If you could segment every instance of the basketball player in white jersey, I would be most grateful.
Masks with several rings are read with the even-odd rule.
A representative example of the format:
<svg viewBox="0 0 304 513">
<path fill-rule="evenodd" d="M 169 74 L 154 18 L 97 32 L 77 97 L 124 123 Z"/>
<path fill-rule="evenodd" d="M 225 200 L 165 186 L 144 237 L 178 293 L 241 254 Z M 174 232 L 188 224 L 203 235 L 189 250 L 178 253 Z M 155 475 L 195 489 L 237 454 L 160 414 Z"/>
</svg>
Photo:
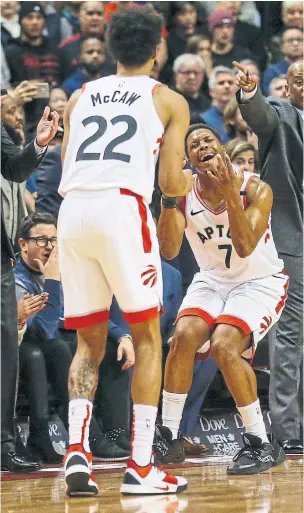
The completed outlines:
<svg viewBox="0 0 304 513">
<path fill-rule="evenodd" d="M 65 327 L 78 330 L 78 348 L 70 369 L 69 382 L 69 447 L 65 459 L 66 486 L 68 495 L 94 495 L 99 491 L 91 470 L 92 460 L 88 440 L 93 401 L 98 379 L 98 367 L 104 356 L 110 305 L 114 294 L 126 320 L 131 325 L 136 357 L 132 385 L 133 411 L 132 449 L 121 491 L 128 494 L 155 494 L 179 492 L 188 487 L 185 479 L 168 475 L 156 468 L 151 460 L 156 415 L 161 383 L 161 342 L 159 315 L 162 305 L 162 276 L 156 229 L 148 207 L 152 197 L 156 160 L 160 156 L 159 180 L 160 188 L 168 197 L 187 194 L 193 186 L 193 175 L 182 171 L 184 138 L 189 126 L 189 111 L 187 103 L 181 96 L 149 78 L 161 37 L 162 21 L 160 16 L 150 8 L 137 7 L 120 11 L 113 15 L 108 32 L 109 47 L 117 64 L 117 75 L 103 78 L 90 82 L 70 99 L 64 118 L 65 132 L 62 151 L 63 169 L 60 191 L 65 198 L 60 209 L 58 224 L 59 255 L 64 295 Z"/>
<path fill-rule="evenodd" d="M 189 288 L 178 313 L 176 330 L 172 340 L 166 366 L 163 399 L 163 426 L 157 426 L 155 448 L 159 459 L 168 461 L 183 460 L 182 438 L 178 431 L 184 405 L 192 380 L 195 353 L 209 340 L 210 353 L 220 369 L 245 424 L 244 445 L 228 468 L 228 474 L 252 474 L 264 471 L 283 462 L 285 458 L 284 452 L 272 436 L 267 436 L 258 398 L 256 378 L 249 362 L 253 357 L 257 344 L 279 319 L 287 297 L 288 277 L 284 274 L 283 261 L 278 258 L 271 231 L 270 218 L 272 203 L 272 190 L 258 176 L 247 172 L 236 174 L 220 143 L 220 138 L 216 131 L 204 124 L 197 124 L 190 127 L 186 137 L 186 152 L 190 162 L 197 172 L 193 189 L 176 207 L 172 198 L 163 202 L 158 228 L 158 233 L 161 251 L 165 258 L 171 259 L 178 255 L 184 231 L 200 268 Z"/>
</svg>

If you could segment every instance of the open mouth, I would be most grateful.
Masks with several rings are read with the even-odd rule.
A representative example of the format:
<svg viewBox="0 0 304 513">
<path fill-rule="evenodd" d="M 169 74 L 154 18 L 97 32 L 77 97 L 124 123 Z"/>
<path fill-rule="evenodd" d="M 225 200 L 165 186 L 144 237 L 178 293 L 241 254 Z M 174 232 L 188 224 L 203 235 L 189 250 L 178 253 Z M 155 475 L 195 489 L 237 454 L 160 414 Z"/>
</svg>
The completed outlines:
<svg viewBox="0 0 304 513">
<path fill-rule="evenodd" d="M 200 160 L 200 162 L 206 162 L 211 160 L 216 155 L 212 153 L 213 154 L 207 154 L 203 156 Z"/>
</svg>

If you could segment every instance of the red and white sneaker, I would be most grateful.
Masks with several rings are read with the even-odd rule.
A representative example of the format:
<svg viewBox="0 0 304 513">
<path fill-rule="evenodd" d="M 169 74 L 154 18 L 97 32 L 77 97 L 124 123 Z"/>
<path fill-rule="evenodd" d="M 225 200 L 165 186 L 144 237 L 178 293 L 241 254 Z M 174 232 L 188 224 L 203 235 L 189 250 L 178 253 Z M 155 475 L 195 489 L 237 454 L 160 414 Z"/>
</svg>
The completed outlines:
<svg viewBox="0 0 304 513">
<path fill-rule="evenodd" d="M 132 460 L 127 461 L 127 468 L 125 472 L 123 483 L 120 490 L 122 494 L 127 495 L 164 494 L 176 493 L 184 491 L 187 487 L 187 480 L 182 477 L 177 477 L 166 473 L 152 464 L 150 464 L 144 467 L 139 466 Z"/>
<path fill-rule="evenodd" d="M 92 454 L 86 452 L 81 444 L 75 444 L 70 446 L 65 455 L 64 462 L 66 490 L 66 494 L 70 496 L 93 496 L 98 494 L 98 487 L 95 481 L 92 470 Z"/>
</svg>

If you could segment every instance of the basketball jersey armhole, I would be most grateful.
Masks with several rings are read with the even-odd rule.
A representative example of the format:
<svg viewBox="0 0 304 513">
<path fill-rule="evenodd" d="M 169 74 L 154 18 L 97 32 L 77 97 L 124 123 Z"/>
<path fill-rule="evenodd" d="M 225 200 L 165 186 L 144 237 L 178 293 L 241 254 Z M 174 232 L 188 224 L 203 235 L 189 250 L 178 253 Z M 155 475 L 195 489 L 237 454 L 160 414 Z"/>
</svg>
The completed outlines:
<svg viewBox="0 0 304 513">
<path fill-rule="evenodd" d="M 167 85 L 161 83 L 157 83 L 153 86 L 152 91 L 152 97 L 155 94 L 156 90 L 160 87 L 167 87 Z"/>
</svg>

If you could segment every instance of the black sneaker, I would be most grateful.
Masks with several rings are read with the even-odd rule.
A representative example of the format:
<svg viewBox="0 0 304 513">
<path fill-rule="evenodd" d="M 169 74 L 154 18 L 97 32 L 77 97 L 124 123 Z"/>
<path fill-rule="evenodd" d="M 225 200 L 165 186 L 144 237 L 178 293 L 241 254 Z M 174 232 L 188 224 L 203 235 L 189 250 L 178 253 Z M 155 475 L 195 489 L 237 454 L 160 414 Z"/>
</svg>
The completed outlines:
<svg viewBox="0 0 304 513">
<path fill-rule="evenodd" d="M 119 446 L 114 442 L 107 438 L 105 434 L 100 434 L 100 435 L 90 439 L 89 442 L 90 448 L 93 456 L 103 461 L 116 461 L 127 460 L 129 457 L 130 451 L 128 451 Z"/>
<path fill-rule="evenodd" d="M 130 453 L 131 449 L 131 443 L 130 439 L 127 434 L 126 430 L 125 430 L 121 428 L 115 428 L 106 432 L 106 437 L 117 445 Z"/>
<path fill-rule="evenodd" d="M 173 440 L 172 439 L 172 433 L 170 429 L 164 426 L 156 425 L 154 438 L 153 451 L 155 452 L 155 456 L 154 460 L 156 465 L 166 464 L 173 463 L 182 463 L 185 459 L 185 454 L 184 449 L 183 438 L 180 432 L 178 434 L 178 438 Z"/>
<path fill-rule="evenodd" d="M 244 447 L 234 456 L 232 464 L 227 469 L 227 473 L 231 475 L 247 475 L 260 473 L 279 465 L 285 461 L 286 457 L 283 449 L 273 437 L 273 435 L 268 435 L 269 443 L 263 443 L 259 437 L 249 433 L 243 434 Z"/>
</svg>

